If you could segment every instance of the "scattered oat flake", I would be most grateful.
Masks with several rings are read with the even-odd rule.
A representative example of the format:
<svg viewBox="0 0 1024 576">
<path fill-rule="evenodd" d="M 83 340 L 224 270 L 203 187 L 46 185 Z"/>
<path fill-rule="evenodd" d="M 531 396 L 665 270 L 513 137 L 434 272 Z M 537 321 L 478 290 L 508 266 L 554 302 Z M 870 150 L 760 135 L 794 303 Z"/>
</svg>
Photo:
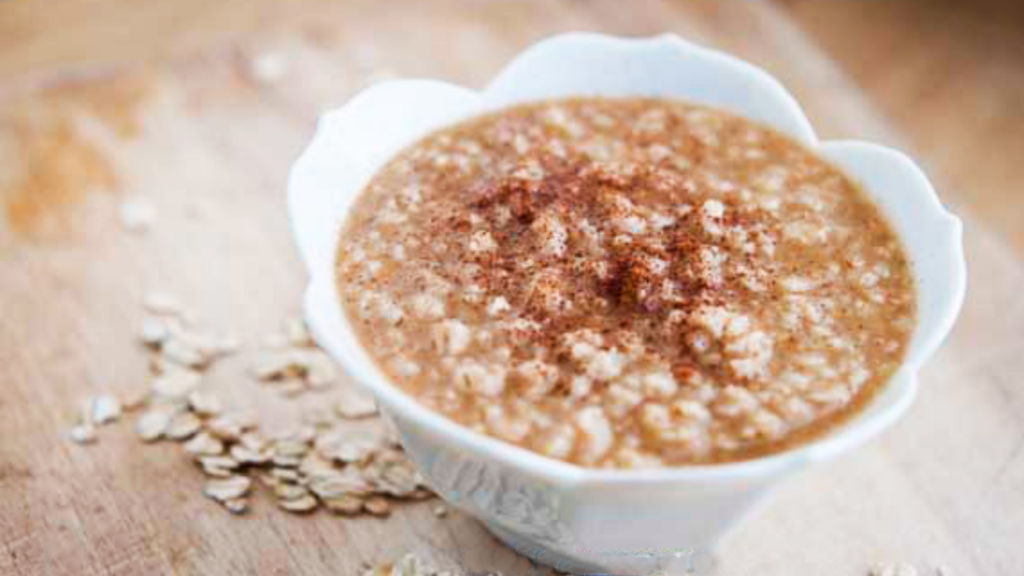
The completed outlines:
<svg viewBox="0 0 1024 576">
<path fill-rule="evenodd" d="M 230 469 L 237 469 L 241 464 L 229 456 L 217 455 L 212 456 L 202 456 L 198 459 L 201 464 Z"/>
<path fill-rule="evenodd" d="M 330 477 L 341 473 L 339 470 L 335 469 L 334 464 L 314 451 L 311 451 L 304 455 L 298 469 L 302 473 L 307 476 L 307 478 L 310 482 L 325 477 Z"/>
<path fill-rule="evenodd" d="M 291 456 L 276 454 L 271 457 L 271 463 L 275 466 L 282 468 L 297 468 L 301 463 L 301 456 Z"/>
<path fill-rule="evenodd" d="M 251 366 L 250 371 L 254 378 L 262 382 L 279 382 L 281 391 L 287 395 L 292 396 L 301 394 L 308 389 L 321 389 L 333 384 L 337 377 L 337 368 L 332 359 L 324 352 L 314 347 L 298 347 L 294 346 L 265 353 Z"/>
<path fill-rule="evenodd" d="M 163 359 L 167 360 L 174 364 L 187 368 L 201 368 L 206 366 L 211 359 L 210 355 L 204 354 L 202 350 L 180 337 L 173 336 L 163 343 L 160 350 Z"/>
<path fill-rule="evenodd" d="M 435 517 L 442 518 L 448 515 L 448 510 L 446 506 L 442 505 L 437 505 L 431 510 Z"/>
<path fill-rule="evenodd" d="M 157 376 L 152 382 L 151 387 L 153 392 L 159 395 L 167 397 L 176 398 L 186 397 L 191 392 L 198 387 L 202 380 L 201 374 L 193 370 L 185 369 L 179 369 Z"/>
<path fill-rule="evenodd" d="M 90 399 L 88 403 L 89 408 L 88 410 L 91 423 L 98 425 L 104 425 L 115 421 L 122 415 L 122 409 L 120 401 L 114 396 L 107 394 L 103 394 Z"/>
<path fill-rule="evenodd" d="M 324 352 L 317 350 L 312 350 L 306 358 L 306 382 L 311 388 L 318 389 L 331 385 L 337 379 L 337 370 L 333 360 Z"/>
<path fill-rule="evenodd" d="M 250 413 L 234 411 L 234 412 L 226 413 L 216 417 L 206 423 L 206 429 L 215 436 L 224 440 L 236 441 L 247 431 L 256 425 L 255 419 Z"/>
<path fill-rule="evenodd" d="M 305 441 L 292 439 L 281 439 L 274 442 L 274 450 L 275 456 L 292 457 L 300 457 L 305 455 L 310 450 L 309 446 Z"/>
<path fill-rule="evenodd" d="M 371 395 L 364 393 L 350 390 L 343 393 L 342 398 L 335 406 L 335 410 L 340 417 L 347 419 L 358 419 L 373 416 L 377 414 L 377 407 L 375 401 Z"/>
<path fill-rule="evenodd" d="M 97 438 L 96 431 L 92 425 L 86 424 L 80 424 L 71 428 L 69 434 L 69 438 L 74 442 L 78 444 L 89 444 L 95 442 Z"/>
<path fill-rule="evenodd" d="M 433 496 L 399 447 L 392 429 L 344 430 L 338 419 L 366 418 L 378 413 L 372 396 L 358 391 L 344 392 L 338 406 L 327 404 L 313 406 L 303 412 L 303 424 L 268 435 L 260 432 L 258 416 L 252 411 L 225 411 L 219 397 L 200 388 L 204 372 L 215 360 L 239 348 L 238 338 L 197 332 L 187 327 L 192 321 L 175 298 L 162 292 L 151 292 L 143 299 L 146 312 L 138 337 L 148 348 L 152 380 L 147 388 L 126 396 L 98 395 L 85 401 L 79 423 L 67 433 L 73 442 L 85 444 L 97 439 L 94 425 L 113 422 L 124 412 L 146 407 L 134 424 L 140 439 L 150 443 L 164 438 L 183 441 L 182 447 L 208 479 L 202 491 L 235 515 L 248 511 L 252 478 L 245 474 L 251 473 L 275 493 L 279 508 L 296 513 L 311 512 L 322 505 L 333 514 L 386 516 L 391 512 L 391 498 L 411 500 Z M 304 391 L 333 383 L 337 371 L 332 359 L 315 346 L 302 320 L 291 320 L 281 338 L 286 348 L 265 357 L 253 372 L 261 378 L 278 381 L 284 390 Z"/>
<path fill-rule="evenodd" d="M 190 392 L 187 399 L 190 407 L 195 413 L 201 416 L 214 416 L 220 414 L 223 408 L 219 397 L 212 393 L 206 392 L 199 390 L 195 390 Z"/>
<path fill-rule="evenodd" d="M 307 483 L 310 490 L 323 499 L 329 499 L 349 495 L 368 495 L 373 492 L 370 483 L 357 473 L 349 472 L 354 468 L 346 468 L 344 473 L 333 469 L 318 475 L 307 474 Z"/>
<path fill-rule="evenodd" d="M 259 432 L 245 432 L 238 438 L 239 445 L 248 449 L 256 451 L 260 451 L 266 448 L 270 444 Z"/>
<path fill-rule="evenodd" d="M 214 464 L 200 463 L 200 468 L 205 475 L 214 478 L 228 478 L 235 474 L 233 468 L 228 468 Z"/>
<path fill-rule="evenodd" d="M 143 441 L 150 442 L 155 441 L 161 438 L 169 426 L 175 413 L 165 406 L 159 406 L 149 410 L 140 417 L 136 423 L 136 431 Z"/>
<path fill-rule="evenodd" d="M 278 499 L 285 500 L 294 500 L 310 496 L 310 491 L 303 486 L 296 484 L 289 483 L 286 481 L 278 483 L 274 489 L 275 495 Z M 298 481 L 297 475 L 295 481 Z"/>
<path fill-rule="evenodd" d="M 143 318 L 139 328 L 139 340 L 147 346 L 154 347 L 159 347 L 170 335 L 170 331 L 164 320 L 158 317 L 148 316 Z"/>
<path fill-rule="evenodd" d="M 230 456 L 242 464 L 263 465 L 271 459 L 272 453 L 270 449 L 256 449 L 250 448 L 241 444 L 235 444 L 230 449 Z"/>
<path fill-rule="evenodd" d="M 292 468 L 281 467 L 271 468 L 270 476 L 276 480 L 281 480 L 279 481 L 296 483 L 301 480 L 301 476 L 298 471 Z"/>
<path fill-rule="evenodd" d="M 189 439 L 199 432 L 202 426 L 202 422 L 194 413 L 183 411 L 174 416 L 164 432 L 164 436 L 172 440 L 176 440 L 180 441 Z"/>
<path fill-rule="evenodd" d="M 184 444 L 184 448 L 187 453 L 197 456 L 209 456 L 222 454 L 224 451 L 224 445 L 220 440 L 204 430 Z"/>
<path fill-rule="evenodd" d="M 153 376 L 157 376 L 180 370 L 182 368 L 179 364 L 175 363 L 160 355 L 154 355 L 150 357 L 149 365 L 150 371 Z"/>
<path fill-rule="evenodd" d="M 232 514 L 238 515 L 245 514 L 248 510 L 248 500 L 245 498 L 231 498 L 220 503 Z"/>
<path fill-rule="evenodd" d="M 257 479 L 259 480 L 262 485 L 270 489 L 274 489 L 280 481 L 271 474 L 269 473 L 261 473 L 257 475 Z"/>
<path fill-rule="evenodd" d="M 189 354 L 189 357 L 183 357 L 180 361 L 191 361 L 197 364 L 202 365 L 211 363 L 215 360 L 232 354 L 238 351 L 241 345 L 240 339 L 232 334 L 218 334 L 210 332 L 199 332 L 191 329 L 185 330 L 177 330 L 170 342 L 181 347 L 183 352 Z M 165 350 L 163 355 L 168 356 Z"/>
<path fill-rule="evenodd" d="M 149 229 L 157 219 L 157 210 L 155 205 L 146 198 L 137 197 L 122 201 L 118 209 L 118 214 L 121 224 L 125 230 L 132 232 L 143 232 Z"/>
<path fill-rule="evenodd" d="M 295 513 L 307 513 L 315 510 L 319 503 L 317 499 L 308 494 L 307 495 L 294 499 L 285 500 L 283 499 L 278 500 L 278 506 L 287 511 Z"/>
<path fill-rule="evenodd" d="M 222 477 L 230 477 L 240 466 L 239 462 L 227 456 L 215 456 L 199 456 L 198 462 L 202 470 L 209 476 Z"/>
<path fill-rule="evenodd" d="M 251 487 L 251 480 L 245 476 L 238 475 L 223 479 L 212 479 L 207 481 L 204 487 L 204 494 L 213 499 L 222 502 L 239 498 L 247 494 Z"/>
<path fill-rule="evenodd" d="M 324 433 L 317 438 L 315 446 L 317 451 L 324 457 L 343 463 L 359 463 L 367 460 L 378 450 L 382 448 L 381 437 L 366 433 L 348 432 L 339 430 Z"/>
<path fill-rule="evenodd" d="M 304 319 L 300 318 L 293 318 L 286 323 L 285 332 L 284 336 L 291 345 L 299 347 L 313 347 L 315 345 L 305 323 Z"/>
<path fill-rule="evenodd" d="M 323 505 L 331 512 L 337 514 L 350 516 L 362 513 L 364 503 L 362 498 L 358 496 L 350 494 L 347 494 L 323 499 Z"/>
<path fill-rule="evenodd" d="M 406 459 L 399 462 L 389 463 L 379 466 L 375 469 L 374 483 L 381 492 L 398 497 L 405 497 L 412 494 L 422 483 L 422 478 Z"/>
<path fill-rule="evenodd" d="M 291 350 L 286 351 L 274 352 L 262 356 L 251 368 L 252 375 L 259 380 L 264 381 L 270 381 L 284 379 L 288 377 L 295 377 L 299 375 L 300 366 Z"/>
</svg>

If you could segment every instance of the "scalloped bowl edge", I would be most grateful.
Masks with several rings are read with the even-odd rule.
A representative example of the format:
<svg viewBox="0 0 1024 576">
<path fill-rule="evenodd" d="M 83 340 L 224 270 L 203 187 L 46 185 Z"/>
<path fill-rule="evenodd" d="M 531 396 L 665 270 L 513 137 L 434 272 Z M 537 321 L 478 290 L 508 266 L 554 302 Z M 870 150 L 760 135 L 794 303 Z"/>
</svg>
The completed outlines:
<svg viewBox="0 0 1024 576">
<path fill-rule="evenodd" d="M 607 484 L 746 479 L 775 476 L 813 461 L 834 457 L 880 433 L 909 408 L 917 390 L 917 371 L 947 336 L 962 306 L 966 282 L 961 223 L 945 209 L 922 171 L 904 154 L 872 143 L 849 141 L 819 141 L 795 99 L 768 72 L 734 57 L 692 44 L 671 34 L 642 39 L 622 39 L 587 33 L 569 33 L 534 44 L 506 66 L 483 91 L 477 92 L 450 84 L 428 80 L 395 81 L 372 86 L 320 120 L 313 140 L 295 163 L 289 177 L 289 211 L 293 233 L 312 278 L 305 296 L 305 316 L 316 339 L 358 383 L 372 391 L 385 408 L 429 436 L 554 484 Z M 764 457 L 732 463 L 640 470 L 592 470 L 555 460 L 469 430 L 424 407 L 387 380 L 359 344 L 343 314 L 333 273 L 340 228 L 348 207 L 373 174 L 392 155 L 431 130 L 480 113 L 517 102 L 581 93 L 613 95 L 654 95 L 673 96 L 727 109 L 770 125 L 794 137 L 830 159 L 854 177 L 891 218 L 914 263 L 923 313 L 904 365 L 864 411 L 828 435 L 804 445 Z M 609 78 L 617 71 L 633 79 L 614 83 L 591 82 L 588 90 L 574 89 L 573 82 L 587 82 L 584 65 L 566 70 L 565 64 L 581 57 L 591 63 L 604 57 Z M 675 83 L 683 70 L 703 73 L 698 83 L 706 83 L 713 74 L 740 79 L 715 98 L 714 88 L 700 87 L 692 93 L 693 77 Z M 349 139 L 364 137 L 370 131 L 386 140 L 365 157 L 349 158 L 342 154 Z M 652 65 L 668 80 L 661 90 L 636 90 L 637 82 L 651 82 Z M 884 177 L 907 186 L 894 196 L 890 185 L 881 190 L 876 180 Z M 662 74 L 675 64 L 679 74 Z M 413 105 L 403 112 L 397 105 Z"/>
</svg>

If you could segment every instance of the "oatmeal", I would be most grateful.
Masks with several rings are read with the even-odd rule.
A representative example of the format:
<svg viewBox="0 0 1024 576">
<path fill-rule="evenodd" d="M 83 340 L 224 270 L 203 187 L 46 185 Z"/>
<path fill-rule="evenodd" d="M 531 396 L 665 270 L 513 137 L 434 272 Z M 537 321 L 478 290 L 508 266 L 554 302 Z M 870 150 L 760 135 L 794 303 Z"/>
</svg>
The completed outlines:
<svg viewBox="0 0 1024 576">
<path fill-rule="evenodd" d="M 738 460 L 772 452 L 819 435 L 857 411 L 898 368 L 915 322 L 915 292 L 909 263 L 892 229 L 853 181 L 797 143 L 768 128 L 723 112 L 675 101 L 651 99 L 571 99 L 524 105 L 483 116 L 431 135 L 401 153 L 377 174 L 354 206 L 343 233 L 337 268 L 341 299 L 361 341 L 393 381 L 425 405 L 470 428 L 552 457 L 590 467 L 630 468 Z"/>
</svg>

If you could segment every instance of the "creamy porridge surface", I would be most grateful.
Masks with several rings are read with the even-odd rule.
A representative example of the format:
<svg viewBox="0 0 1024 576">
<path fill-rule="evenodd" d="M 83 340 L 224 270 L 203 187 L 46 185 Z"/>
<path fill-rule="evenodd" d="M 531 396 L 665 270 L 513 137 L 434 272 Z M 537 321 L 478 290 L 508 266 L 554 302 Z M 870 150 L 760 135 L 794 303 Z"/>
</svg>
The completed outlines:
<svg viewBox="0 0 1024 576">
<path fill-rule="evenodd" d="M 674 101 L 653 99 L 571 99 L 525 105 L 486 115 L 435 133 L 402 152 L 377 174 L 355 205 L 344 230 L 337 262 L 340 296 L 361 341 L 395 383 L 429 407 L 466 426 L 551 457 L 593 467 L 633 468 L 735 460 L 770 453 L 821 434 L 856 411 L 898 368 L 915 322 L 915 291 L 907 258 L 888 223 L 848 177 L 786 136 L 728 113 Z"/>
</svg>

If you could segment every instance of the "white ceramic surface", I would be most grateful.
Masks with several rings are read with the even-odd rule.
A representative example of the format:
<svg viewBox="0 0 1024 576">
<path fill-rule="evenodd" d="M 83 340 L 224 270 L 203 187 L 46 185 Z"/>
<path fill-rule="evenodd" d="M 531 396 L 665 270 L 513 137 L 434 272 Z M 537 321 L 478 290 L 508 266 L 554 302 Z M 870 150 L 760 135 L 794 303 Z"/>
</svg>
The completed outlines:
<svg viewBox="0 0 1024 576">
<path fill-rule="evenodd" d="M 357 382 L 374 393 L 385 414 L 395 422 L 407 450 L 435 490 L 448 502 L 482 520 L 500 539 L 542 563 L 579 573 L 648 574 L 657 568 L 681 570 L 705 563 L 722 535 L 735 526 L 777 483 L 812 462 L 824 460 L 862 443 L 888 426 L 909 407 L 917 389 L 917 371 L 946 337 L 962 305 L 966 278 L 959 221 L 944 209 L 925 175 L 904 154 L 873 144 L 850 141 L 819 141 L 795 100 L 768 73 L 737 59 L 667 35 L 644 39 L 623 39 L 573 32 L 538 43 L 517 57 L 481 92 L 435 81 L 415 80 L 381 83 L 361 92 L 346 105 L 323 116 L 311 144 L 294 165 L 289 182 L 289 206 L 295 238 L 311 277 L 305 300 L 305 316 L 315 336 Z M 739 463 L 635 471 L 589 470 L 546 458 L 468 430 L 426 409 L 390 383 L 360 347 L 341 309 L 335 288 L 334 264 L 340 228 L 351 203 L 372 176 L 397 151 L 438 127 L 513 103 L 569 95 L 641 95 L 674 97 L 726 109 L 775 127 L 825 155 L 859 181 L 893 221 L 912 258 L 919 291 L 920 319 L 904 366 L 866 410 L 849 423 L 816 442 L 783 453 Z"/>
</svg>

